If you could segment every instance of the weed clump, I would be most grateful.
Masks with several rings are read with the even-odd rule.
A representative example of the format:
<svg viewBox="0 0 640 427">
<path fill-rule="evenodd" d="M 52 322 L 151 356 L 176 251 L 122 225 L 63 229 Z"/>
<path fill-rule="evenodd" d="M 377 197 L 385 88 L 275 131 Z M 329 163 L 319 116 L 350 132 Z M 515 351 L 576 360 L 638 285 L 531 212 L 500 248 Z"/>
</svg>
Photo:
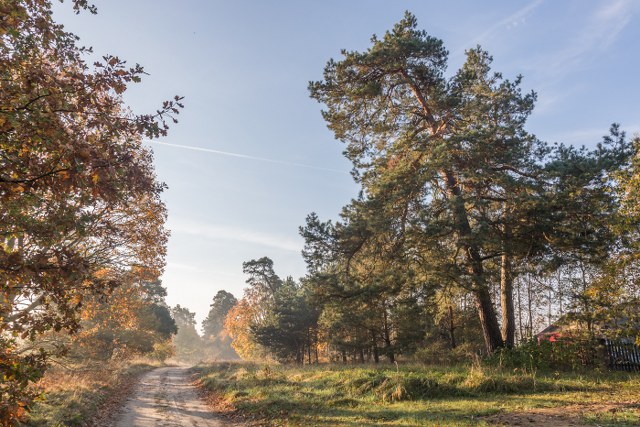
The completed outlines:
<svg viewBox="0 0 640 427">
<path fill-rule="evenodd" d="M 537 385 L 535 374 L 522 373 L 518 374 L 504 373 L 497 371 L 489 371 L 486 369 L 473 367 L 461 385 L 472 394 L 484 394 L 488 393 L 497 394 L 528 393 L 536 391 Z"/>
</svg>

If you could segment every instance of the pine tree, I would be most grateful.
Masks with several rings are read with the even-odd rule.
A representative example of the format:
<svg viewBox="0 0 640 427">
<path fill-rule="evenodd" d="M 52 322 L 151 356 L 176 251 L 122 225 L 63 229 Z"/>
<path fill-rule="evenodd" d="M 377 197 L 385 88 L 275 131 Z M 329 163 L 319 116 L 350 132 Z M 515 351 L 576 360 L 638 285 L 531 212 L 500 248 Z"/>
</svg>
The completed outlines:
<svg viewBox="0 0 640 427">
<path fill-rule="evenodd" d="M 509 252 L 503 245 L 511 239 L 513 233 L 503 226 L 512 222 L 510 212 L 528 192 L 518 188 L 534 186 L 537 159 L 542 152 L 536 139 L 524 130 L 524 124 L 534 105 L 535 93 L 523 94 L 520 88 L 521 77 L 509 82 L 490 70 L 491 57 L 479 47 L 468 51 L 466 64 L 450 79 L 444 78 L 448 55 L 441 41 L 419 30 L 414 16 L 407 12 L 404 19 L 381 39 L 373 36 L 371 48 L 364 52 L 343 51 L 342 61 L 328 61 L 322 81 L 310 83 L 311 96 L 326 106 L 323 116 L 336 137 L 347 144 L 345 153 L 354 165 L 353 175 L 361 185 L 370 236 L 388 235 L 395 241 L 390 250 L 411 250 L 418 244 L 432 251 L 445 247 L 448 253 L 441 258 L 440 270 L 455 271 L 455 280 L 474 295 L 488 353 L 504 345 L 490 290 L 491 273 L 489 261 Z M 513 325 L 512 292 L 507 276 L 505 285 L 507 321 Z M 510 325 L 505 335 L 510 341 L 514 327 Z M 509 270 L 508 257 L 503 263 Z"/>
</svg>

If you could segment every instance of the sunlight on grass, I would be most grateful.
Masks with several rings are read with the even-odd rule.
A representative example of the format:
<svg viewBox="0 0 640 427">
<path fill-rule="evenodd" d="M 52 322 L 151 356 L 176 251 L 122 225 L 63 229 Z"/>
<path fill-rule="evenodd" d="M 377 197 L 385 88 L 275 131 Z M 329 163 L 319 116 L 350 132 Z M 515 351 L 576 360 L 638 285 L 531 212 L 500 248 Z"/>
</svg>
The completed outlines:
<svg viewBox="0 0 640 427">
<path fill-rule="evenodd" d="M 529 413 L 539 416 L 563 417 L 579 424 L 610 422 L 630 425 L 640 423 L 640 412 L 634 404 L 640 396 L 640 378 L 620 373 L 596 373 L 584 374 L 560 373 L 534 374 L 516 373 L 485 368 L 403 366 L 398 369 L 387 366 L 338 366 L 290 367 L 270 365 L 220 363 L 195 368 L 204 388 L 212 392 L 227 404 L 232 404 L 239 412 L 263 419 L 273 425 L 402 426 L 427 425 L 495 425 L 494 416 L 508 416 Z M 614 410 L 602 415 L 597 414 L 604 405 L 615 406 Z"/>
<path fill-rule="evenodd" d="M 105 404 L 116 394 L 121 392 L 123 383 L 126 379 L 151 369 L 159 363 L 146 360 L 134 360 L 136 361 L 73 364 L 64 366 L 58 365 L 52 367 L 38 384 L 43 393 L 30 411 L 30 418 L 26 425 L 31 426 L 85 426 L 96 414 L 100 406 Z"/>
</svg>

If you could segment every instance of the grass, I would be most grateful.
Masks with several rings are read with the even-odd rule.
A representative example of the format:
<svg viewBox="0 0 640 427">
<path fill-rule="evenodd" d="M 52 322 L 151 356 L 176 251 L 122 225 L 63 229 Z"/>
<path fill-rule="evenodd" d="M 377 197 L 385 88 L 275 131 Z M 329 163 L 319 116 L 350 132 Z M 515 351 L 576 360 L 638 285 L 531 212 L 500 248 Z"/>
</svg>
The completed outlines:
<svg viewBox="0 0 640 427">
<path fill-rule="evenodd" d="M 82 426 L 95 425 L 95 418 L 101 416 L 100 412 L 107 412 L 112 409 L 109 405 L 118 406 L 121 402 L 120 396 L 126 393 L 134 383 L 138 375 L 155 367 L 157 363 L 141 360 L 136 361 L 75 364 L 70 366 L 54 365 L 37 385 L 43 392 L 29 412 L 29 419 L 26 423 L 27 426 L 78 427 Z"/>
<path fill-rule="evenodd" d="M 194 368 L 202 385 L 219 408 L 227 408 L 265 425 L 346 426 L 412 426 L 421 425 L 446 426 L 524 424 L 534 425 L 545 424 L 604 425 L 640 426 L 640 375 L 620 373 L 534 373 L 510 372 L 480 367 L 374 366 L 349 366 L 327 365 L 300 367 L 238 363 L 219 363 Z"/>
</svg>

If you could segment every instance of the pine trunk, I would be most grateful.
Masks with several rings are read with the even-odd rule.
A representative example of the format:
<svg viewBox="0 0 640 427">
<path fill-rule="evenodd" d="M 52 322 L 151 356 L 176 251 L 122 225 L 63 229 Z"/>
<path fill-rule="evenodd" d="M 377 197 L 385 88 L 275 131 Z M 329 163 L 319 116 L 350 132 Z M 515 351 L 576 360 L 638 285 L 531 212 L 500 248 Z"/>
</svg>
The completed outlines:
<svg viewBox="0 0 640 427">
<path fill-rule="evenodd" d="M 505 252 L 502 256 L 501 275 L 501 298 L 502 320 L 502 338 L 506 347 L 509 348 L 513 348 L 515 341 L 515 313 L 513 297 L 513 280 L 511 258 L 510 254 Z"/>
<path fill-rule="evenodd" d="M 487 353 L 490 354 L 504 345 L 500 329 L 490 293 L 486 285 L 486 279 L 478 244 L 473 242 L 473 235 L 461 191 L 455 176 L 452 171 L 444 170 L 441 175 L 445 180 L 449 196 L 452 201 L 456 230 L 466 254 L 466 259 L 472 284 L 472 292 L 474 296 L 483 332 Z"/>
<path fill-rule="evenodd" d="M 449 329 L 450 341 L 451 349 L 455 349 L 457 345 L 456 343 L 455 336 L 455 331 L 454 314 L 453 307 L 450 303 L 449 308 Z"/>
<path fill-rule="evenodd" d="M 488 354 L 491 354 L 498 349 L 503 347 L 503 343 L 500 328 L 497 319 L 490 293 L 485 287 L 474 290 L 475 301 L 482 327 L 486 350 Z"/>
<path fill-rule="evenodd" d="M 379 351 L 376 338 L 375 331 L 371 331 L 372 342 L 372 346 L 374 362 L 377 364 L 379 363 Z"/>
<path fill-rule="evenodd" d="M 515 314 L 513 294 L 513 275 L 511 243 L 512 236 L 511 223 L 511 218 L 508 204 L 505 202 L 504 207 L 505 212 L 504 219 L 503 250 L 501 261 L 501 278 L 500 289 L 501 301 L 502 323 L 502 338 L 507 348 L 513 348 L 515 343 Z"/>
<path fill-rule="evenodd" d="M 385 352 L 390 363 L 395 363 L 395 356 L 391 340 L 390 329 L 388 323 L 387 313 L 385 307 L 384 315 L 383 320 L 384 318 L 383 338 L 385 345 Z"/>
</svg>

